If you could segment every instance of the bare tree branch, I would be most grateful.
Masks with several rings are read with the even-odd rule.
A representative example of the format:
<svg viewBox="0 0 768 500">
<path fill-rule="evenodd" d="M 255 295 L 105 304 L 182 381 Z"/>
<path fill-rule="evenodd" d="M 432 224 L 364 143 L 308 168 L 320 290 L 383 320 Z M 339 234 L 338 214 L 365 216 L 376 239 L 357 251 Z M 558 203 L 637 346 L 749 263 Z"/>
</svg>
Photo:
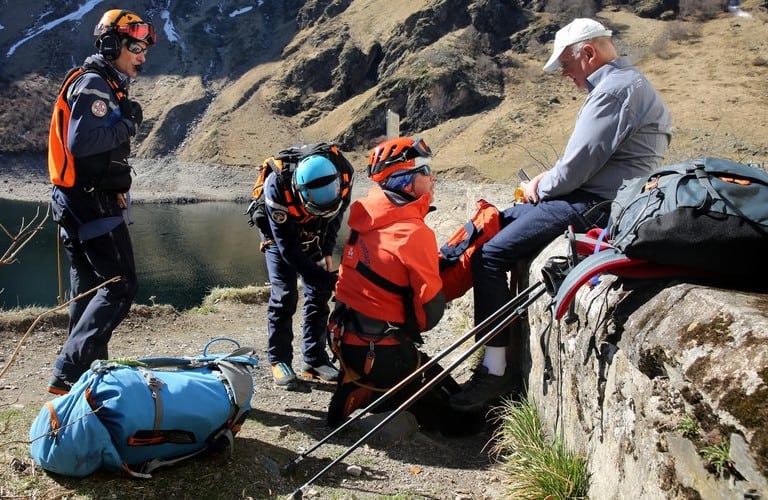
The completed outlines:
<svg viewBox="0 0 768 500">
<path fill-rule="evenodd" d="M 44 316 L 59 310 L 67 306 L 71 303 L 94 292 L 105 285 L 115 282 L 121 279 L 121 276 L 116 276 L 80 294 L 66 302 L 51 309 L 45 311 L 36 317 L 17 345 L 5 366 L 0 373 L 0 379 L 3 377 L 13 363 L 19 351 L 28 337 L 36 326 Z"/>
<path fill-rule="evenodd" d="M 25 219 L 22 217 L 20 228 L 16 234 L 11 233 L 4 225 L 0 223 L 0 230 L 12 241 L 0 258 L 0 265 L 6 265 L 15 262 L 18 254 L 24 247 L 38 232 L 42 230 L 50 215 L 50 206 L 47 207 L 45 215 L 38 223 L 41 214 L 39 205 L 35 215 L 29 223 L 25 223 Z"/>
</svg>

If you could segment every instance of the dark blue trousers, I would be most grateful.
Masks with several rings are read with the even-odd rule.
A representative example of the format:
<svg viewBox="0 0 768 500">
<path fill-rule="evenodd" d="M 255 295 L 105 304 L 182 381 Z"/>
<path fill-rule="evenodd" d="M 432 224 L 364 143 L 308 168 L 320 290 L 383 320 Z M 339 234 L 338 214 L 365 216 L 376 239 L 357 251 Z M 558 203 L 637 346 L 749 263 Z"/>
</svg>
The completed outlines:
<svg viewBox="0 0 768 500">
<path fill-rule="evenodd" d="M 298 287 L 297 280 L 299 276 L 296 270 L 283 259 L 276 245 L 272 244 L 266 250 L 265 257 L 271 288 L 267 316 L 268 338 L 268 359 L 270 363 L 285 362 L 291 364 L 293 357 L 293 316 L 296 312 L 298 301 Z M 327 344 L 327 326 L 330 310 L 328 305 L 333 289 L 311 284 L 302 278 L 304 294 L 303 315 L 303 345 L 302 350 L 303 360 L 311 365 L 328 364 L 329 357 L 325 348 Z"/>
<path fill-rule="evenodd" d="M 563 236 L 568 226 L 573 224 L 575 232 L 584 232 L 592 226 L 604 227 L 608 220 L 607 215 L 601 211 L 593 211 L 588 218 L 583 214 L 603 200 L 593 195 L 578 191 L 562 198 L 542 201 L 537 204 L 517 204 L 502 212 L 501 231 L 484 245 L 480 251 L 474 253 L 471 262 L 473 282 L 475 325 L 480 323 L 512 299 L 517 280 L 513 273 L 511 287 L 507 280 L 507 271 L 513 271 L 519 262 L 529 262 L 546 246 L 559 236 Z M 489 341 L 487 345 L 500 347 L 510 345 L 512 327 L 507 327 Z M 515 344 L 521 339 L 514 339 Z"/>
<path fill-rule="evenodd" d="M 128 313 L 138 288 L 132 245 L 127 225 L 123 222 L 110 232 L 98 237 L 84 241 L 69 236 L 66 231 L 62 231 L 63 246 L 70 261 L 70 281 L 72 298 L 115 276 L 121 276 L 120 280 L 102 287 L 93 293 L 74 302 L 69 307 L 69 334 L 59 355 L 54 364 L 54 376 L 73 383 L 88 369 L 94 360 L 108 358 L 108 343 L 114 330 Z"/>
</svg>

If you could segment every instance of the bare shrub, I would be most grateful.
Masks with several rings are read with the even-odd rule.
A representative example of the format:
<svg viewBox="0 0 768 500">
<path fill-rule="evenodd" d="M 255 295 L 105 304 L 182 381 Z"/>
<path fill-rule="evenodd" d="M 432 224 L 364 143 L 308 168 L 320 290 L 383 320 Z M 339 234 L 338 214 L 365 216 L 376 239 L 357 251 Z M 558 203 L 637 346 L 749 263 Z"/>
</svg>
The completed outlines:
<svg viewBox="0 0 768 500">
<path fill-rule="evenodd" d="M 488 34 L 479 32 L 474 26 L 470 25 L 459 34 L 457 38 L 457 44 L 465 53 L 473 55 L 488 53 L 490 50 L 490 43 Z"/>
<path fill-rule="evenodd" d="M 670 41 L 683 42 L 691 41 L 699 38 L 701 34 L 699 23 L 682 21 L 674 21 L 668 23 L 663 35 L 658 38 L 649 46 L 648 51 L 653 54 L 662 59 L 669 59 L 675 56 L 671 51 L 670 53 L 669 44 Z"/>
<path fill-rule="evenodd" d="M 45 214 L 41 216 L 40 207 L 38 207 L 33 218 L 28 222 L 22 217 L 19 228 L 16 232 L 9 230 L 2 224 L 0 224 L 0 233 L 4 234 L 8 239 L 7 247 L 0 256 L 0 265 L 7 265 L 16 262 L 17 256 L 21 251 L 34 237 L 39 232 L 44 229 L 44 226 L 50 215 L 50 206 L 46 206 L 46 210 Z"/>
<path fill-rule="evenodd" d="M 674 21 L 669 24 L 666 30 L 666 34 L 669 40 L 674 41 L 687 41 L 701 37 L 701 25 L 698 23 L 694 23 L 682 21 Z"/>
<path fill-rule="evenodd" d="M 679 0 L 679 15 L 683 17 L 690 18 L 697 20 L 708 20 L 716 17 L 721 13 L 727 11 L 727 0 Z"/>
</svg>

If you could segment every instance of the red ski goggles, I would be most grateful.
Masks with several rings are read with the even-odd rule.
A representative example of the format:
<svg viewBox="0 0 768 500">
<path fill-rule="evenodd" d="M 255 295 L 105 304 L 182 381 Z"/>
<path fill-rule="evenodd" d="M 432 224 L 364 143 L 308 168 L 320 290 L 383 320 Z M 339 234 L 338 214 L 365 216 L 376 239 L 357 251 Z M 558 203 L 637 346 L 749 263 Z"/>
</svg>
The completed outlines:
<svg viewBox="0 0 768 500">
<path fill-rule="evenodd" d="M 118 33 L 138 41 L 144 42 L 148 45 L 151 45 L 155 43 L 157 39 L 156 33 L 152 24 L 145 22 L 141 22 L 137 23 L 133 23 L 118 25 L 115 27 Z"/>
</svg>

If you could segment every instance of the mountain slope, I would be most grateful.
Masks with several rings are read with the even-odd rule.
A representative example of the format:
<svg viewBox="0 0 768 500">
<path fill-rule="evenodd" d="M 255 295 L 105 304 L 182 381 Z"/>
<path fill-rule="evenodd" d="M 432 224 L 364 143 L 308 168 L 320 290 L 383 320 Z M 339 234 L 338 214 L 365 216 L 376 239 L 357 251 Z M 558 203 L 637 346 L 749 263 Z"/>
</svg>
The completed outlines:
<svg viewBox="0 0 768 500">
<path fill-rule="evenodd" d="M 127 1 L 122 4 L 148 16 L 161 31 L 159 44 L 151 48 L 146 69 L 131 90 L 144 107 L 145 121 L 138 136 L 136 156 L 146 158 L 172 156 L 199 163 L 237 165 L 254 164 L 292 142 L 338 140 L 361 168 L 365 151 L 384 134 L 386 109 L 400 114 L 402 134 L 423 136 L 436 152 L 436 167 L 460 175 L 514 181 L 518 166 L 534 172 L 552 163 L 564 147 L 583 96 L 568 80 L 542 72 L 555 30 L 574 15 L 594 15 L 614 30 L 621 52 L 630 56 L 662 92 L 673 113 L 675 131 L 669 161 L 709 154 L 745 161 L 764 161 L 768 151 L 764 137 L 768 118 L 767 1 L 743 1 L 752 18 L 729 16 L 717 2 L 675 2 L 639 1 L 597 9 L 592 2 L 481 0 L 307 0 L 267 0 L 255 6 L 233 0 Z M 50 106 L 63 73 L 92 51 L 90 31 L 107 4 L 97 0 L 86 2 L 32 0 L 11 8 L 10 0 L 0 0 L 0 49 L 7 60 L 0 70 L 0 145 L 3 153 L 45 153 Z M 79 19 L 54 24 L 77 10 L 84 11 Z"/>
</svg>

